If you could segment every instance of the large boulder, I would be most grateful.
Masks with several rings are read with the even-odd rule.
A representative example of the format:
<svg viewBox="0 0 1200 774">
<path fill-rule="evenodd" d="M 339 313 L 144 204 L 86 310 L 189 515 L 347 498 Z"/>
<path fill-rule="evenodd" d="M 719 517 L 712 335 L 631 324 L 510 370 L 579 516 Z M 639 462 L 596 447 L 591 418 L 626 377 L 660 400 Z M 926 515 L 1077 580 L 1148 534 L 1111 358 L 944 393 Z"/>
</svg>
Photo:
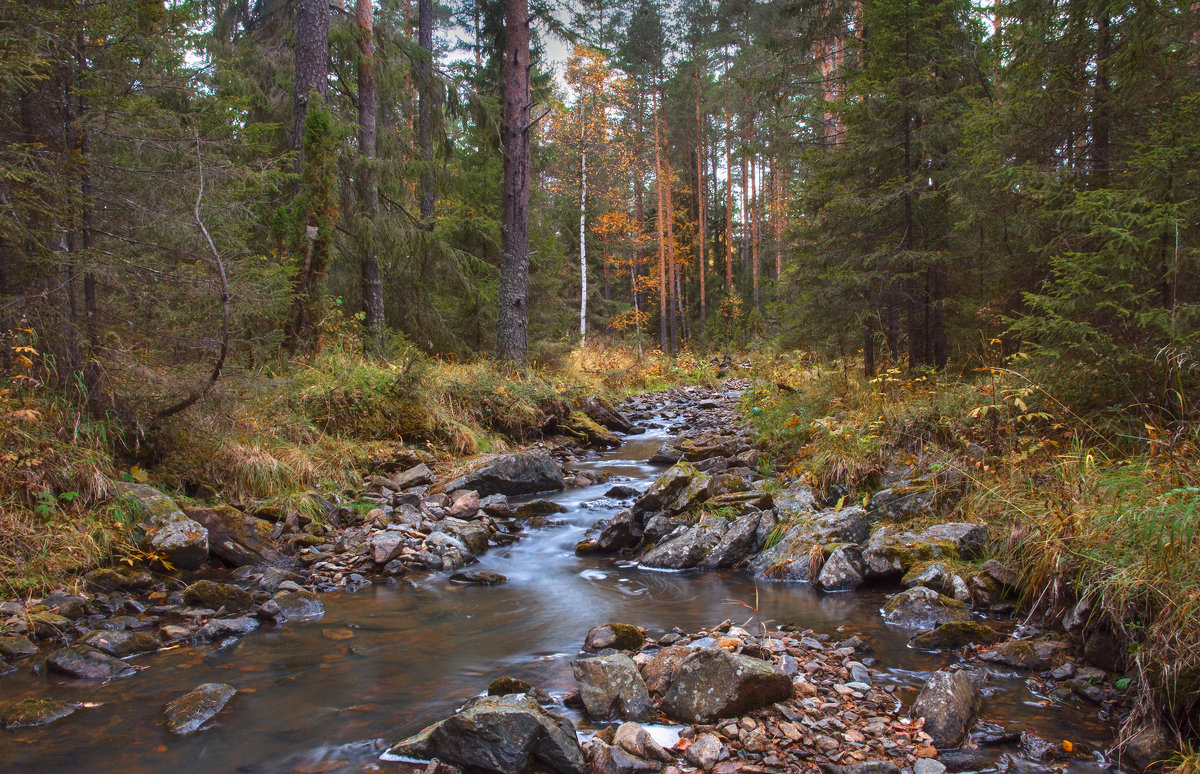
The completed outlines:
<svg viewBox="0 0 1200 774">
<path fill-rule="evenodd" d="M 729 522 L 721 517 L 713 516 L 704 516 L 700 522 L 686 529 L 682 534 L 663 543 L 650 550 L 640 561 L 643 566 L 662 569 L 683 569 L 697 566 L 722 539 L 729 527 Z"/>
<path fill-rule="evenodd" d="M 926 587 L 918 586 L 892 596 L 883 606 L 883 618 L 889 623 L 908 628 L 928 629 L 950 621 L 967 621 L 970 616 L 965 604 Z"/>
<path fill-rule="evenodd" d="M 853 590 L 862 585 L 863 581 L 861 556 L 857 547 L 852 545 L 844 545 L 834 549 L 824 563 L 814 584 L 827 591 Z"/>
<path fill-rule="evenodd" d="M 918 541 L 928 543 L 947 543 L 954 546 L 959 557 L 964 558 L 971 558 L 981 555 L 986 547 L 988 538 L 987 528 L 980 524 L 957 522 L 932 525 L 918 536 Z"/>
<path fill-rule="evenodd" d="M 771 547 L 763 551 L 751 560 L 750 569 L 756 576 L 780 580 L 817 580 L 812 576 L 814 546 L 826 546 L 832 544 L 857 544 L 866 540 L 870 527 L 866 512 L 859 506 L 805 515 L 804 504 L 788 512 L 801 514 L 792 518 L 791 527 L 777 526 L 776 530 L 784 530 L 780 539 Z"/>
<path fill-rule="evenodd" d="M 610 623 L 591 628 L 586 635 L 584 649 L 588 651 L 595 652 L 610 648 L 626 651 L 635 651 L 640 649 L 645 641 L 645 635 L 639 627 L 624 623 Z"/>
<path fill-rule="evenodd" d="M 702 482 L 706 488 L 709 477 L 689 462 L 679 462 L 666 471 L 634 502 L 633 511 L 635 515 L 653 511 L 662 511 L 675 504 L 681 495 L 698 481 Z"/>
<path fill-rule="evenodd" d="M 621 433 L 628 434 L 634 429 L 633 423 L 618 410 L 613 407 L 607 400 L 599 397 L 589 397 L 582 400 L 580 407 L 583 413 L 596 423 L 610 430 Z"/>
<path fill-rule="evenodd" d="M 207 559 L 209 552 L 208 532 L 203 526 L 187 516 L 172 499 L 158 490 L 145 484 L 133 482 L 113 482 L 116 489 L 131 508 L 142 519 L 146 547 L 179 568 L 191 570 L 197 568 Z"/>
<path fill-rule="evenodd" d="M 208 532 L 209 552 L 234 566 L 257 566 L 261 565 L 290 567 L 295 565 L 295 560 L 277 550 L 272 539 L 273 528 L 270 522 L 243 513 L 227 505 L 219 505 L 213 508 L 195 508 L 185 510 L 186 515 L 204 527 Z"/>
<path fill-rule="evenodd" d="M 158 649 L 159 642 L 151 633 L 125 630 L 117 631 L 109 631 L 101 630 L 91 632 L 82 639 L 83 643 L 115 658 L 125 658 L 130 656 L 154 651 Z"/>
<path fill-rule="evenodd" d="M 553 717 L 525 694 L 475 698 L 450 718 L 440 721 L 392 747 L 389 753 L 402 757 L 422 759 L 436 758 L 469 769 L 476 769 L 503 774 L 522 774 L 531 764 L 555 774 L 585 774 L 585 762 L 573 726 L 567 719 Z"/>
<path fill-rule="evenodd" d="M 669 689 L 663 697 L 662 706 L 663 712 L 673 719 L 691 723 L 709 723 L 721 718 L 739 716 L 752 710 L 786 700 L 793 696 L 793 686 L 790 678 L 778 671 L 768 662 L 710 646 L 698 650 L 686 659 L 676 672 Z"/>
<path fill-rule="evenodd" d="M 959 558 L 957 546 L 953 540 L 939 540 L 927 539 L 910 532 L 898 532 L 887 526 L 882 526 L 872 533 L 869 541 L 862 551 L 865 579 L 869 582 L 891 581 L 900 578 L 919 564 L 941 560 L 950 560 Z"/>
<path fill-rule="evenodd" d="M 700 562 L 700 566 L 706 569 L 715 569 L 733 567 L 741 563 L 755 547 L 756 536 L 761 516 L 761 512 L 752 512 L 737 518 L 728 528 L 717 543 Z"/>
<path fill-rule="evenodd" d="M 198 686 L 191 691 L 168 704 L 164 708 L 165 722 L 168 730 L 175 735 L 186 735 L 194 732 L 220 712 L 237 692 L 231 685 L 220 683 L 206 683 Z"/>
<path fill-rule="evenodd" d="M 612 719 L 635 720 L 644 717 L 651 709 L 649 694 L 645 683 L 632 659 L 627 655 L 619 653 L 611 655 L 576 660 L 571 663 L 574 675 L 580 686 L 580 697 L 590 717 L 594 720 L 608 720 Z"/>
<path fill-rule="evenodd" d="M 940 671 L 934 673 L 923 687 L 912 707 L 912 716 L 925 719 L 924 731 L 932 737 L 932 745 L 940 749 L 957 747 L 964 741 L 976 711 L 978 702 L 977 692 L 964 672 L 960 671 L 952 672 Z"/>
<path fill-rule="evenodd" d="M 475 490 L 481 498 L 494 494 L 516 495 L 563 489 L 565 485 L 562 467 L 546 450 L 532 450 L 513 454 L 502 455 L 491 459 L 462 476 L 444 485 L 444 490 L 448 492 L 464 489 Z"/>
<path fill-rule="evenodd" d="M 595 552 L 600 553 L 614 553 L 625 549 L 634 548 L 642 542 L 643 530 L 640 518 L 635 517 L 631 509 L 623 509 L 613 516 L 604 526 L 594 542 Z"/>
</svg>

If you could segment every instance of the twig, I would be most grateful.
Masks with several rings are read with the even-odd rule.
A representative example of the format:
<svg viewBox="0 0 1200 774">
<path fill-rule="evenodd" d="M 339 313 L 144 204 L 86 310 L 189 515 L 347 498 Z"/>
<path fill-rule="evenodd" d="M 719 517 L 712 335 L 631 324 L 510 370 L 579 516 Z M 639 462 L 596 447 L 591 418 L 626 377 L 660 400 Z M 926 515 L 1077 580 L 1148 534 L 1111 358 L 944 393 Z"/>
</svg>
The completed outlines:
<svg viewBox="0 0 1200 774">
<path fill-rule="evenodd" d="M 219 280 L 222 308 L 222 326 L 220 347 L 217 358 L 207 382 L 180 401 L 156 414 L 150 421 L 151 426 L 192 406 L 211 391 L 221 376 L 227 355 L 230 335 L 230 296 L 225 266 L 214 242 L 201 217 L 200 211 L 204 192 L 204 170 L 198 129 L 193 122 L 199 179 L 199 187 L 194 208 L 194 218 L 211 252 Z"/>
</svg>

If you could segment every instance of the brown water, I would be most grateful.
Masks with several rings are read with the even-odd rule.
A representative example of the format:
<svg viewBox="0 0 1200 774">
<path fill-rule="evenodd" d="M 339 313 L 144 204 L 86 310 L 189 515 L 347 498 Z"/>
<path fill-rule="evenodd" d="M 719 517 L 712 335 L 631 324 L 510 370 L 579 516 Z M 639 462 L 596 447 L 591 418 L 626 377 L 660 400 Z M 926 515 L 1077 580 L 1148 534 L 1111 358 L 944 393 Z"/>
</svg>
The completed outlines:
<svg viewBox="0 0 1200 774">
<path fill-rule="evenodd" d="M 788 622 L 819 631 L 862 634 L 873 646 L 882 679 L 895 681 L 907 703 L 927 672 L 950 663 L 956 657 L 915 652 L 904 645 L 911 633 L 889 629 L 879 618 L 883 592 L 820 593 L 805 584 L 758 584 L 737 574 L 651 571 L 608 558 L 575 556 L 572 549 L 589 525 L 612 514 L 617 504 L 594 504 L 614 481 L 629 480 L 641 489 L 660 469 L 646 463 L 668 431 L 661 428 L 630 439 L 623 447 L 577 466 L 611 474 L 611 482 L 554 496 L 569 509 L 559 527 L 534 531 L 512 546 L 492 549 L 476 567 L 506 574 L 510 583 L 495 587 L 460 586 L 437 576 L 322 597 L 328 613 L 321 621 L 256 632 L 223 649 L 214 646 L 180 648 L 132 660 L 144 673 L 109 685 L 87 686 L 56 676 L 33 675 L 28 667 L 0 680 L 0 704 L 33 695 L 99 704 L 42 728 L 0 733 L 0 771 L 41 772 L 339 772 L 394 771 L 397 765 L 377 761 L 380 748 L 447 714 L 502 673 L 518 676 L 559 695 L 573 688 L 569 666 L 590 626 L 615 620 L 646 626 L 654 635 L 676 627 L 692 631 L 728 618 L 773 626 Z M 1032 730 L 1052 740 L 1068 739 L 1104 749 L 1112 734 L 1093 707 L 1050 705 L 1028 691 L 1022 678 L 999 676 L 993 683 L 998 692 L 985 703 L 985 717 L 1017 730 Z M 160 715 L 163 704 L 202 682 L 228 682 L 240 691 L 209 729 L 187 738 L 174 738 L 163 729 Z M 1081 774 L 1093 765 L 1071 764 Z"/>
</svg>

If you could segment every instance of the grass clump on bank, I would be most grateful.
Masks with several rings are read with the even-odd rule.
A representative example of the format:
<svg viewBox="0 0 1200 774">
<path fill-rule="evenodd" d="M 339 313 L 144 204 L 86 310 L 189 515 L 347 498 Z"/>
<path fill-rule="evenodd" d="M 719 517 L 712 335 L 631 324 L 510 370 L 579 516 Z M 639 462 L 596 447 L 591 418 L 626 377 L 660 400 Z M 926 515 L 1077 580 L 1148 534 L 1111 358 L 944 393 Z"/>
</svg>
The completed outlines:
<svg viewBox="0 0 1200 774">
<path fill-rule="evenodd" d="M 506 450 L 578 423 L 577 402 L 588 396 L 617 401 L 629 394 L 684 383 L 716 383 L 715 369 L 686 354 L 670 360 L 654 350 L 641 355 L 622 345 L 600 341 L 522 369 L 484 361 L 452 361 L 429 358 L 402 344 L 388 357 L 364 356 L 360 342 L 342 337 L 306 358 L 231 369 L 197 405 L 156 425 L 121 419 L 111 412 L 96 420 L 76 390 L 50 386 L 52 370 L 31 344 L 22 343 L 0 381 L 0 596 L 16 596 L 48 587 L 69 576 L 124 555 L 137 555 L 130 536 L 131 520 L 112 500 L 113 480 L 146 480 L 184 499 L 218 497 L 244 506 L 274 505 L 320 517 L 319 508 L 308 492 L 348 495 L 361 486 L 365 476 L 401 460 L 442 459 Z M 154 374 L 146 379 L 159 389 L 166 379 Z"/>
<path fill-rule="evenodd" d="M 965 494 L 941 520 L 977 521 L 990 526 L 993 553 L 1019 571 L 1025 606 L 1056 621 L 1082 601 L 1085 628 L 1119 640 L 1139 703 L 1135 719 L 1157 714 L 1184 740 L 1200 733 L 1200 457 L 1195 428 L 1186 425 L 1160 426 L 1146 413 L 1079 415 L 1034 381 L 1008 368 L 982 369 L 967 375 L 886 373 L 872 380 L 790 356 L 759 365 L 759 386 L 746 396 L 748 412 L 779 469 L 826 492 L 839 485 L 850 491 L 847 502 L 859 501 L 882 485 L 885 470 L 894 478 L 950 472 L 965 485 Z"/>
</svg>

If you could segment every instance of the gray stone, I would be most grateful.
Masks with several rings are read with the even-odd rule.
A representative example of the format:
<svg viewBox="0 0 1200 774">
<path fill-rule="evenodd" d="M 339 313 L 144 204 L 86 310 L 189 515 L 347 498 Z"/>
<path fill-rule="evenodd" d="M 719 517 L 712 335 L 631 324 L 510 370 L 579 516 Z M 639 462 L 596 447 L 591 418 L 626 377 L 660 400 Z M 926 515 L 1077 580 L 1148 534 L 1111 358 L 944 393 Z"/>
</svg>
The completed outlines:
<svg viewBox="0 0 1200 774">
<path fill-rule="evenodd" d="M 184 569 L 195 569 L 207 559 L 209 553 L 208 532 L 202 525 L 187 517 L 171 498 L 158 490 L 145 484 L 118 481 L 113 483 L 120 496 L 128 502 L 143 522 L 147 547 L 154 552 L 160 554 L 175 566 Z"/>
<path fill-rule="evenodd" d="M 707 514 L 699 523 L 689 528 L 681 535 L 667 541 L 648 552 L 641 560 L 641 564 L 647 567 L 666 569 L 684 569 L 697 566 L 719 542 L 729 528 L 729 524 L 725 519 Z"/>
<path fill-rule="evenodd" d="M 883 608 L 883 617 L 886 622 L 907 628 L 917 628 L 928 629 L 950 621 L 967 621 L 970 616 L 964 603 L 937 593 L 933 590 L 922 586 L 918 586 L 892 596 Z"/>
<path fill-rule="evenodd" d="M 134 655 L 158 650 L 158 641 L 154 636 L 146 632 L 124 631 L 93 631 L 84 637 L 81 642 L 115 658 L 123 658 Z"/>
<path fill-rule="evenodd" d="M 940 542 L 953 544 L 961 558 L 971 558 L 982 554 L 986 547 L 988 536 L 987 529 L 982 525 L 970 523 L 955 522 L 935 525 L 927 529 L 918 536 L 918 540 L 922 542 Z"/>
<path fill-rule="evenodd" d="M 456 714 L 395 745 L 389 752 L 393 755 L 423 759 L 437 758 L 468 769 L 480 769 L 501 774 L 522 774 L 532 764 L 557 774 L 585 774 L 585 763 L 573 726 L 568 720 L 551 716 L 527 695 L 515 694 L 475 698 Z"/>
<path fill-rule="evenodd" d="M 273 598 L 284 620 L 292 622 L 317 620 L 324 616 L 325 610 L 323 604 L 313 592 L 304 589 L 279 591 Z"/>
<path fill-rule="evenodd" d="M 372 559 L 376 564 L 383 565 L 400 556 L 407 543 L 407 537 L 400 532 L 390 530 L 373 534 L 367 541 L 371 552 Z"/>
<path fill-rule="evenodd" d="M 137 671 L 124 662 L 86 645 L 75 645 L 54 652 L 47 657 L 46 664 L 47 670 L 85 680 L 100 682 L 132 676 Z"/>
<path fill-rule="evenodd" d="M 184 603 L 193 607 L 217 610 L 223 608 L 229 611 L 241 610 L 249 607 L 253 602 L 253 597 L 249 592 L 234 585 L 205 580 L 199 580 L 184 589 L 183 594 Z"/>
<path fill-rule="evenodd" d="M 631 754 L 642 759 L 668 762 L 672 760 L 672 755 L 655 740 L 648 730 L 633 722 L 625 722 L 618 727 L 614 735 L 613 744 Z"/>
<path fill-rule="evenodd" d="M 165 722 L 168 730 L 175 735 L 185 735 L 193 733 L 219 713 L 237 692 L 231 685 L 220 683 L 205 683 L 198 686 L 188 693 L 171 702 L 164 707 Z"/>
<path fill-rule="evenodd" d="M 932 745 L 938 748 L 959 746 L 965 739 L 978 705 L 978 694 L 965 673 L 961 671 L 952 672 L 940 671 L 933 674 L 922 689 L 913 705 L 911 712 L 914 717 L 925 718 L 924 730 L 932 739 Z"/>
<path fill-rule="evenodd" d="M 573 673 L 580 686 L 580 697 L 590 717 L 595 720 L 623 719 L 630 720 L 643 718 L 651 708 L 647 688 L 633 660 L 624 653 L 577 660 L 572 662 Z"/>
<path fill-rule="evenodd" d="M 863 584 L 861 556 L 856 546 L 840 546 L 832 551 L 829 557 L 824 563 L 815 584 L 826 591 L 854 590 Z"/>
<path fill-rule="evenodd" d="M 720 760 L 728 755 L 728 752 L 722 743 L 714 734 L 705 733 L 698 736 L 686 750 L 684 756 L 687 761 L 704 771 L 711 771 Z"/>
<path fill-rule="evenodd" d="M 708 476 L 702 473 L 689 462 L 679 462 L 663 473 L 634 503 L 633 510 L 636 515 L 651 511 L 663 511 L 677 500 L 682 493 L 698 478 L 707 481 Z"/>
<path fill-rule="evenodd" d="M 587 769 L 590 774 L 639 774 L 659 771 L 663 764 L 647 760 L 630 753 L 618 745 L 610 745 L 600 739 L 593 739 L 588 743 L 587 752 Z"/>
<path fill-rule="evenodd" d="M 611 623 L 590 628 L 585 638 L 584 649 L 593 652 L 609 648 L 626 651 L 635 651 L 640 649 L 645 641 L 645 635 L 639 627 L 623 623 Z"/>
<path fill-rule="evenodd" d="M 411 487 L 426 486 L 432 483 L 435 479 L 435 475 L 431 468 L 423 462 L 400 473 L 393 475 L 392 480 L 396 489 L 401 490 L 407 489 Z"/>
<path fill-rule="evenodd" d="M 185 511 L 187 516 L 207 529 L 210 553 L 235 566 L 295 566 L 295 560 L 276 549 L 272 537 L 274 528 L 270 522 L 243 513 L 227 505 L 219 505 L 212 508 L 190 508 Z"/>
<path fill-rule="evenodd" d="M 707 723 L 719 718 L 736 716 L 793 697 L 792 681 L 768 662 L 746 656 L 733 654 L 716 647 L 707 647 L 695 651 L 677 670 L 670 687 L 663 698 L 662 709 L 671 718 L 693 723 Z"/>
<path fill-rule="evenodd" d="M 730 525 L 717 543 L 700 562 L 699 566 L 706 569 L 716 569 L 738 566 L 754 549 L 761 513 L 755 512 L 740 516 Z"/>
<path fill-rule="evenodd" d="M 516 495 L 563 489 L 565 485 L 562 469 L 558 462 L 545 450 L 534 450 L 498 456 L 444 486 L 445 491 L 464 489 L 475 490 L 482 498 L 493 494 Z"/>
<path fill-rule="evenodd" d="M 203 641 L 210 641 L 232 637 L 241 637 L 257 629 L 260 625 L 254 618 L 246 617 L 225 619 L 213 619 L 204 624 L 197 633 L 197 638 Z"/>
<path fill-rule="evenodd" d="M 450 581 L 457 583 L 472 585 L 485 585 L 489 586 L 507 584 L 508 578 L 502 574 L 493 572 L 483 571 L 462 571 L 454 573 L 450 577 Z"/>
<path fill-rule="evenodd" d="M 913 774 L 945 774 L 947 767 L 935 759 L 929 758 L 920 758 L 913 764 Z"/>
</svg>

